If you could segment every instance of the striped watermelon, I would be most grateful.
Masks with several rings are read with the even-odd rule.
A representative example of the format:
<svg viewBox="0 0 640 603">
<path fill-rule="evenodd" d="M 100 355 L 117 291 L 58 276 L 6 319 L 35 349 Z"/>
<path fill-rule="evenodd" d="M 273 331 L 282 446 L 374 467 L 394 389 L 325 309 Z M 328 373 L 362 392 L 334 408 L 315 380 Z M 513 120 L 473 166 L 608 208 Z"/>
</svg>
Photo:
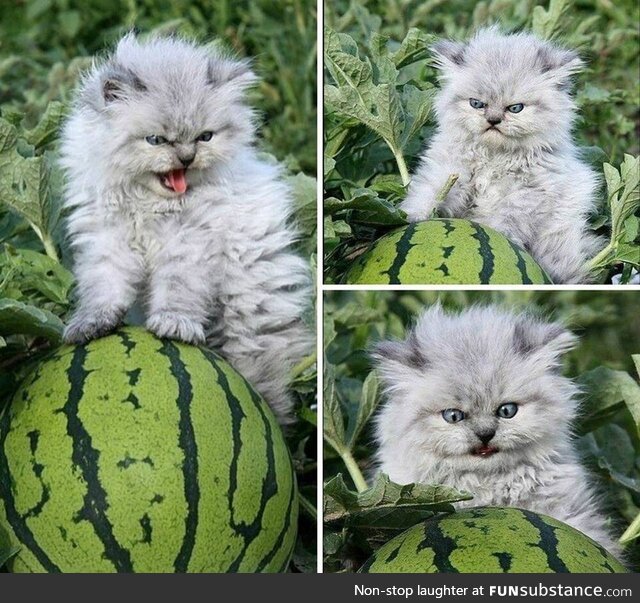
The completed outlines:
<svg viewBox="0 0 640 603">
<path fill-rule="evenodd" d="M 549 278 L 530 255 L 495 230 L 464 219 L 435 219 L 422 222 L 414 223 L 385 235 L 373 244 L 357 261 L 346 274 L 344 282 L 351 284 L 534 284 L 552 283 Z"/>
<path fill-rule="evenodd" d="M 13 572 L 277 572 L 286 570 L 296 538 L 298 505 L 295 477 L 282 432 L 267 406 L 232 367 L 212 352 L 158 338 L 139 328 L 125 328 L 113 335 L 82 346 L 63 346 L 29 376 L 0 419 L 0 531 L 8 532 L 11 544 L 22 548 L 8 564 Z"/>
<path fill-rule="evenodd" d="M 364 573 L 626 573 L 623 565 L 597 543 L 577 530 L 553 518 L 521 509 L 477 507 L 450 514 L 433 517 L 409 529 L 382 546 L 359 570 Z"/>
</svg>

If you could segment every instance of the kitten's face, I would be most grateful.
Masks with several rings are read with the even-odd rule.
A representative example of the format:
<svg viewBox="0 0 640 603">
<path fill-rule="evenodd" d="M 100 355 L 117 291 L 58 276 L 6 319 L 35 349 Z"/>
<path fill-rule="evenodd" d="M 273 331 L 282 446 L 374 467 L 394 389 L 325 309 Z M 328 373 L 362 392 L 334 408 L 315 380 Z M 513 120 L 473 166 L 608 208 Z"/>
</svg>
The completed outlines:
<svg viewBox="0 0 640 603">
<path fill-rule="evenodd" d="M 414 335 L 403 345 L 413 347 L 413 353 L 398 363 L 398 354 L 385 357 L 382 345 L 380 369 L 391 398 L 377 422 L 384 450 L 391 451 L 399 434 L 410 443 L 419 466 L 421 456 L 457 471 L 491 472 L 507 470 L 552 450 L 557 439 L 566 437 L 574 413 L 573 386 L 556 371 L 557 346 L 566 346 L 572 337 L 554 325 L 539 325 L 529 319 L 519 321 L 514 316 L 497 313 L 493 310 L 476 308 L 460 316 L 447 316 L 438 309 L 430 311 L 420 322 Z"/>
<path fill-rule="evenodd" d="M 465 137 L 490 148 L 531 148 L 552 147 L 569 134 L 576 109 L 567 91 L 570 75 L 581 65 L 577 56 L 569 51 L 562 50 L 524 34 L 504 36 L 492 29 L 482 31 L 466 45 L 447 42 L 436 45 L 435 50 L 443 72 L 443 85 L 436 103 L 440 126 L 457 130 Z"/>
<path fill-rule="evenodd" d="M 134 185 L 145 188 L 162 197 L 171 198 L 183 196 L 188 190 L 206 179 L 207 174 L 214 166 L 229 161 L 252 139 L 254 131 L 251 111 L 244 103 L 244 90 L 256 79 L 244 63 L 212 56 L 203 49 L 177 40 L 167 39 L 140 44 L 133 38 L 127 36 L 119 45 L 115 55 L 87 86 L 84 96 L 97 112 L 99 127 L 93 144 L 102 146 L 105 166 L 123 186 Z"/>
</svg>

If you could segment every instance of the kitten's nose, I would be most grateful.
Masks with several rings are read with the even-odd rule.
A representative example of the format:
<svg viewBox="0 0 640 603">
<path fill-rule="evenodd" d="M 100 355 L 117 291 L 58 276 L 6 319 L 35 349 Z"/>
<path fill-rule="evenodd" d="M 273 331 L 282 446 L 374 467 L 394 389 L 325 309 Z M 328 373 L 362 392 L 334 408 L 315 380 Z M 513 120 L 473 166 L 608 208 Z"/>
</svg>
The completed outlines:
<svg viewBox="0 0 640 603">
<path fill-rule="evenodd" d="M 497 124 L 501 123 L 502 119 L 498 117 L 487 117 L 487 121 L 493 126 L 497 125 Z"/>
<path fill-rule="evenodd" d="M 190 155 L 184 157 L 180 156 L 178 157 L 183 166 L 186 168 L 194 161 L 195 155 Z"/>
<path fill-rule="evenodd" d="M 482 443 L 482 444 L 486 446 L 492 439 L 495 435 L 496 431 L 494 430 L 487 430 L 480 432 L 476 432 L 477 437 L 479 438 Z"/>
</svg>

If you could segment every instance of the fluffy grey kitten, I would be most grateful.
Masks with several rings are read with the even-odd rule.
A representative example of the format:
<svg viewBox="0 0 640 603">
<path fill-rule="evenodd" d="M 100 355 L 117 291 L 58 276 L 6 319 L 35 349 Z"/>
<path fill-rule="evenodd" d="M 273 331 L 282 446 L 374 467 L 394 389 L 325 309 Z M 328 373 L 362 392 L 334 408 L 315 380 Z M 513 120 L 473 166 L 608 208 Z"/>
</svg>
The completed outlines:
<svg viewBox="0 0 640 603">
<path fill-rule="evenodd" d="M 412 221 L 428 220 L 435 208 L 441 216 L 467 218 L 496 229 L 529 252 L 556 283 L 581 282 L 590 278 L 585 263 L 604 244 L 590 232 L 587 218 L 594 208 L 598 177 L 580 158 L 571 134 L 572 124 L 576 116 L 576 106 L 568 90 L 572 76 L 583 65 L 576 53 L 542 41 L 530 34 L 502 35 L 495 27 L 479 31 L 467 44 L 444 40 L 433 47 L 436 63 L 441 72 L 441 87 L 435 103 L 438 127 L 423 156 L 401 207 Z M 436 198 L 450 174 L 459 174 L 459 179 L 437 209 Z"/>
<path fill-rule="evenodd" d="M 458 506 L 514 506 L 546 514 L 571 525 L 594 539 L 616 556 L 620 555 L 620 548 L 607 530 L 596 494 L 572 444 L 571 425 L 576 416 L 578 387 L 570 380 L 561 375 L 560 356 L 575 345 L 576 337 L 558 324 L 544 322 L 526 314 L 514 314 L 494 306 L 472 308 L 458 315 L 446 313 L 437 305 L 426 310 L 403 342 L 386 341 L 378 345 L 374 357 L 387 397 L 376 423 L 379 469 L 400 485 L 415 482 L 446 485 L 473 493 L 474 499 Z"/>
<path fill-rule="evenodd" d="M 310 280 L 306 262 L 289 249 L 297 234 L 288 224 L 292 213 L 292 196 L 277 167 L 259 158 L 252 144 L 255 133 L 253 113 L 246 103 L 245 92 L 257 79 L 246 61 L 232 59 L 210 49 L 175 38 L 157 38 L 143 43 L 127 34 L 112 55 L 92 68 L 82 83 L 62 137 L 61 160 L 67 174 L 66 207 L 69 213 L 68 231 L 74 254 L 78 304 L 64 334 L 67 342 L 82 342 L 105 334 L 117 327 L 137 297 L 146 305 L 146 327 L 155 334 L 196 344 L 206 343 L 224 355 L 264 396 L 283 422 L 292 406 L 287 387 L 290 368 L 310 351 L 313 339 L 301 318 L 310 298 Z"/>
</svg>

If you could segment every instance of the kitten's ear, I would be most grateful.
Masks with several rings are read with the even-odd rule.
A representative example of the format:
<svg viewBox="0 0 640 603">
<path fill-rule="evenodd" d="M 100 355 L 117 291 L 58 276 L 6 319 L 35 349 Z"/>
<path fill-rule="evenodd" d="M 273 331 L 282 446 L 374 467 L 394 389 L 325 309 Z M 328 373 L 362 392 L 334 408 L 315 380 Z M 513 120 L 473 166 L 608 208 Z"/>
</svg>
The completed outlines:
<svg viewBox="0 0 640 603">
<path fill-rule="evenodd" d="M 106 70 L 101 79 L 101 85 L 102 95 L 105 103 L 109 104 L 116 101 L 123 101 L 128 99 L 137 92 L 145 92 L 147 88 L 137 75 L 129 69 L 114 65 Z"/>
<path fill-rule="evenodd" d="M 404 341 L 383 341 L 376 344 L 370 354 L 374 364 L 378 370 L 382 380 L 387 387 L 393 387 L 394 383 L 401 381 L 412 373 L 424 370 L 429 364 L 420 347 L 415 333 L 412 331 Z"/>
<path fill-rule="evenodd" d="M 573 333 L 560 324 L 554 323 L 543 323 L 531 317 L 520 317 L 514 328 L 514 343 L 516 351 L 524 357 L 542 351 L 551 354 L 551 358 L 558 358 L 566 352 L 574 348 L 578 339 Z"/>
<path fill-rule="evenodd" d="M 463 43 L 450 40 L 441 40 L 430 47 L 436 60 L 435 65 L 437 68 L 445 70 L 455 68 L 463 65 L 465 57 L 464 57 L 467 46 Z"/>
<path fill-rule="evenodd" d="M 232 84 L 240 90 L 244 90 L 257 82 L 258 78 L 251 68 L 251 62 L 248 60 L 236 60 L 225 58 L 213 57 L 209 60 L 207 71 L 208 82 L 211 86 L 218 87 L 227 84 Z"/>
<path fill-rule="evenodd" d="M 568 84 L 572 75 L 578 72 L 584 64 L 576 51 L 557 47 L 550 44 L 543 44 L 538 50 L 536 60 L 541 72 L 547 74 L 551 77 L 557 80 L 559 84 L 564 85 Z"/>
</svg>

